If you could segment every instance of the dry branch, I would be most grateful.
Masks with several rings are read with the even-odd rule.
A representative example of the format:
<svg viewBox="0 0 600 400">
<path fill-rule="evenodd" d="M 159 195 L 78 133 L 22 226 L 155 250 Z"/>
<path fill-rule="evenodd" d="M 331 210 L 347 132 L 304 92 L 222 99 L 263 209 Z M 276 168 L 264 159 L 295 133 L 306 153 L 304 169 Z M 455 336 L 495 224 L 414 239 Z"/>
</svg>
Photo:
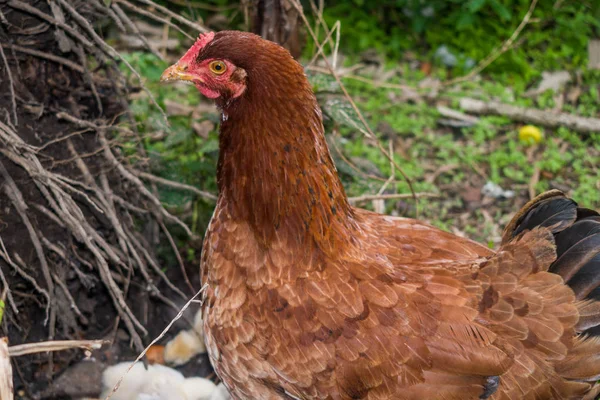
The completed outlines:
<svg viewBox="0 0 600 400">
<path fill-rule="evenodd" d="M 12 0 L 8 2 L 8 5 L 14 8 L 31 14 L 36 16 L 41 19 L 53 25 L 58 27 L 71 35 L 75 39 L 82 43 L 85 46 L 90 49 L 94 49 L 93 44 L 84 36 L 72 27 L 63 22 L 59 21 L 53 17 L 28 4 L 24 3 L 19 0 Z"/>
<path fill-rule="evenodd" d="M 27 211 L 27 206 L 24 200 L 21 192 L 5 168 L 0 160 L 0 172 L 3 176 L 5 181 L 4 190 L 6 194 L 11 201 L 24 223 L 29 233 L 30 238 L 40 263 L 46 283 L 47 292 L 52 295 L 54 291 L 54 286 L 48 264 L 37 232 L 30 220 Z M 50 322 L 49 331 L 49 339 L 53 340 L 55 333 L 55 321 L 56 315 L 52 298 L 50 295 L 46 311 L 46 319 L 44 323 Z"/>
<path fill-rule="evenodd" d="M 0 153 L 4 155 L 27 172 L 48 202 L 52 211 L 64 224 L 75 239 L 84 244 L 94 257 L 101 279 L 108 289 L 114 304 L 129 332 L 137 348 L 142 349 L 143 345 L 138 330 L 145 335 L 146 330 L 129 309 L 121 290 L 111 277 L 109 261 L 117 265 L 121 265 L 121 260 L 112 246 L 106 242 L 88 222 L 80 207 L 69 193 L 80 193 L 92 207 L 99 207 L 85 194 L 71 186 L 70 180 L 46 170 L 37 157 L 37 148 L 26 144 L 10 127 L 0 122 L 0 142 L 7 144 L 6 148 L 0 148 Z M 100 213 L 104 212 L 98 209 Z"/>
<path fill-rule="evenodd" d="M 125 6 L 129 9 L 139 14 L 149 18 L 157 21 L 175 29 L 191 40 L 195 39 L 178 26 L 170 21 L 170 20 L 159 16 L 153 13 L 132 4 L 125 0 L 117 0 L 113 7 L 115 7 L 115 11 L 116 11 L 119 3 Z M 137 26 L 135 29 L 137 30 Z M 159 58 L 163 58 L 162 56 Z"/>
<path fill-rule="evenodd" d="M 98 132 L 100 142 L 104 149 L 104 153 L 107 159 L 117 170 L 123 177 L 134 184 L 144 196 L 150 200 L 158 210 L 157 215 L 158 219 L 161 216 L 175 223 L 184 229 L 185 232 L 192 237 L 192 233 L 188 226 L 175 216 L 166 211 L 160 202 L 160 200 L 149 191 L 140 180 L 122 165 L 113 154 L 106 138 L 105 133 L 101 128 Z"/>
<path fill-rule="evenodd" d="M 66 340 L 62 341 L 50 341 L 17 345 L 8 347 L 8 352 L 11 357 L 23 356 L 23 355 L 36 353 L 60 351 L 78 348 L 84 349 L 89 351 L 99 349 L 104 345 L 108 343 L 108 341 L 102 340 Z"/>
<path fill-rule="evenodd" d="M 524 108 L 493 101 L 486 102 L 470 98 L 462 98 L 460 101 L 460 107 L 465 111 L 470 113 L 486 115 L 497 115 L 504 116 L 516 121 L 535 124 L 548 127 L 565 127 L 582 133 L 600 132 L 600 119 L 583 117 L 565 113 L 559 113 L 529 108 Z"/>
<path fill-rule="evenodd" d="M 16 95 L 15 97 L 14 83 L 10 66 L 6 57 L 2 46 L 0 46 L 0 55 L 3 61 L 4 67 L 5 67 L 9 83 L 11 98 L 12 111 L 13 119 L 13 123 L 16 127 L 18 124 L 17 110 Z"/>
<path fill-rule="evenodd" d="M 447 118 L 458 120 L 470 124 L 475 124 L 479 123 L 479 118 L 468 115 L 456 110 L 454 110 L 444 106 L 437 106 L 437 111 L 443 116 Z"/>
<path fill-rule="evenodd" d="M 181 272 L 186 283 L 192 293 L 194 292 L 194 289 L 187 274 L 183 260 L 181 256 L 174 240 L 172 236 L 165 225 L 162 221 L 159 221 L 161 229 L 167 237 L 167 238 L 180 267 Z"/>
<path fill-rule="evenodd" d="M 48 317 L 48 310 L 50 306 L 51 300 L 50 295 L 47 290 L 40 287 L 35 278 L 34 278 L 25 271 L 26 265 L 18 254 L 19 253 L 14 253 L 14 263 L 7 253 L 3 251 L 0 255 L 15 271 L 21 277 L 32 285 L 36 291 L 42 295 L 46 300 L 46 314 Z"/>
<path fill-rule="evenodd" d="M 0 338 L 0 399 L 5 400 L 13 400 L 13 388 L 12 369 L 9 355 L 9 351 L 8 347 L 7 338 Z"/>
<path fill-rule="evenodd" d="M 162 178 L 156 176 L 142 171 L 132 171 L 140 178 L 154 182 L 158 184 L 176 189 L 188 191 L 193 193 L 207 200 L 216 201 L 218 196 L 208 192 L 202 191 L 193 186 L 178 182 L 172 181 Z"/>
<path fill-rule="evenodd" d="M 51 61 L 61 64 L 77 72 L 84 73 L 85 69 L 81 66 L 67 59 L 51 54 L 33 49 L 28 48 L 20 46 L 13 44 L 0 44 L 3 48 L 16 50 L 16 51 L 34 56 Z"/>
<path fill-rule="evenodd" d="M 110 57 L 121 62 L 126 65 L 129 70 L 136 76 L 141 86 L 142 90 L 144 90 L 153 104 L 161 113 L 165 121 L 167 121 L 167 117 L 163 109 L 158 104 L 152 92 L 144 85 L 142 77 L 136 69 L 132 67 L 130 63 L 118 52 L 111 46 L 106 43 L 95 31 L 88 21 L 70 4 L 65 0 L 57 0 L 62 6 L 73 18 L 88 34 L 96 45 Z"/>
<path fill-rule="evenodd" d="M 103 109 L 102 102 L 92 75 L 92 74 L 87 66 L 87 62 L 85 53 L 81 45 L 76 45 L 75 49 L 80 61 L 84 68 L 83 76 L 87 84 L 89 85 L 97 105 L 98 112 L 101 114 L 103 113 Z"/>
<path fill-rule="evenodd" d="M 3 285 L 2 297 L 6 296 L 12 311 L 16 314 L 15 315 L 19 313 L 13 297 L 7 280 L 2 270 L 0 268 L 0 280 Z M 6 249 L 3 242 L 0 236 L 0 244 L 2 248 L 2 252 L 0 252 L 0 257 L 4 258 L 4 254 L 6 254 Z M 11 257 L 5 256 L 9 259 Z M 0 318 L 0 324 L 2 322 Z M 1 299 L 4 301 L 4 298 Z"/>
<path fill-rule="evenodd" d="M 121 20 L 141 41 L 147 49 L 160 59 L 163 60 L 164 58 L 160 52 L 159 52 L 151 46 L 146 37 L 142 34 L 138 28 L 124 11 L 119 6 L 115 0 L 111 6 L 114 12 L 110 9 L 106 9 L 115 15 L 115 20 Z M 165 22 L 171 22 L 166 20 L 165 20 Z"/>
<path fill-rule="evenodd" d="M 431 193 L 415 193 L 413 194 L 383 194 L 367 195 L 363 195 L 355 197 L 351 197 L 348 199 L 351 204 L 356 204 L 369 201 L 378 200 L 403 199 L 414 198 L 415 196 L 418 198 L 439 198 L 440 196 L 439 194 Z"/>
<path fill-rule="evenodd" d="M 78 267 L 76 263 L 71 260 L 67 255 L 65 250 L 57 245 L 51 242 L 45 237 L 41 237 L 43 245 L 50 250 L 56 254 L 62 259 L 69 265 L 73 268 L 73 270 L 85 288 L 90 289 L 94 286 L 97 279 L 92 275 L 86 274 Z M 87 266 L 90 270 L 93 269 L 92 265 L 85 260 L 81 259 L 81 263 Z"/>
<path fill-rule="evenodd" d="M 187 19 L 172 11 L 167 8 L 156 3 L 150 0 L 136 0 L 139 2 L 143 3 L 152 7 L 162 12 L 172 18 L 173 18 L 181 23 L 198 32 L 203 32 L 201 33 L 207 32 L 207 29 L 203 26 Z"/>
<path fill-rule="evenodd" d="M 88 324 L 87 319 L 81 312 L 69 290 L 64 282 L 57 274 L 53 273 L 52 275 L 54 280 L 57 285 L 62 291 L 69 303 L 69 307 L 75 314 L 84 325 Z"/>
</svg>

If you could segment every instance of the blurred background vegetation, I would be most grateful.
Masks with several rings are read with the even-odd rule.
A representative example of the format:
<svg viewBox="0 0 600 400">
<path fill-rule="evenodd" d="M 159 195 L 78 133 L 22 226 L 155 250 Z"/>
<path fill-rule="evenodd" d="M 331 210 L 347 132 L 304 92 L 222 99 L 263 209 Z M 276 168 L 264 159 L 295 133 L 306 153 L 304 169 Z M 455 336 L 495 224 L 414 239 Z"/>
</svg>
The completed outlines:
<svg viewBox="0 0 600 400">
<path fill-rule="evenodd" d="M 598 133 L 578 133 L 565 127 L 539 128 L 543 136 L 536 144 L 518 138 L 522 125 L 503 116 L 481 116 L 473 122 L 450 120 L 439 111 L 446 108 L 459 109 L 459 98 L 467 97 L 589 117 L 598 117 L 600 71 L 589 64 L 590 42 L 600 38 L 600 3 L 590 1 L 470 0 L 423 1 L 417 0 L 387 0 L 375 2 L 360 0 L 303 2 L 305 16 L 321 42 L 327 37 L 323 22 L 330 29 L 339 23 L 340 29 L 324 48 L 331 62 L 336 49 L 336 71 L 385 150 L 391 147 L 395 160 L 412 181 L 416 192 L 434 193 L 435 197 L 419 199 L 418 208 L 412 198 L 362 202 L 358 205 L 404 216 L 424 218 L 436 225 L 495 245 L 508 217 L 533 194 L 552 188 L 564 189 L 586 206 L 600 207 L 600 137 Z M 191 42 L 180 33 L 160 28 L 156 33 L 157 49 L 167 36 L 175 41 L 162 51 L 164 61 L 148 51 L 127 51 L 127 59 L 139 70 L 148 86 L 168 115 L 169 127 L 143 91 L 133 98 L 134 113 L 142 128 L 153 171 L 160 176 L 216 193 L 215 168 L 218 152 L 218 115 L 192 87 L 160 86 L 157 81 L 163 69 L 183 53 Z M 376 144 L 362 133 L 361 123 L 323 62 L 314 60 L 318 47 L 299 18 L 298 27 L 301 45 L 293 50 L 305 66 L 325 113 L 328 141 L 349 195 L 411 193 L 398 171 L 384 187 L 393 169 Z M 168 0 L 161 3 L 172 10 L 211 29 L 249 29 L 253 22 L 246 2 L 219 0 L 207 2 Z M 194 231 L 202 235 L 214 205 L 183 191 L 165 190 L 161 197 L 172 208 L 184 213 Z M 468 75 L 477 65 L 500 48 L 499 54 L 480 74 Z M 198 256 L 189 249 L 190 260 Z M 451 84 L 464 75 L 467 79 Z M 508 47 L 501 48 L 513 36 Z"/>
</svg>

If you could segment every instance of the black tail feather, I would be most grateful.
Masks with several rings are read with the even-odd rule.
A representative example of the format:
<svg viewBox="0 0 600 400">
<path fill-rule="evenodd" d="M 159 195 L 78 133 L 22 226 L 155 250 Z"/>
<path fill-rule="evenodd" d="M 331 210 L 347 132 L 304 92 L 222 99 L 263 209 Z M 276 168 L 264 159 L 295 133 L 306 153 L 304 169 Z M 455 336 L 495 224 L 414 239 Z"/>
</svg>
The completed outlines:
<svg viewBox="0 0 600 400">
<path fill-rule="evenodd" d="M 573 290 L 579 300 L 587 298 L 591 292 L 600 287 L 600 253 L 598 250 L 595 256 L 582 267 L 567 283 Z M 600 239 L 600 235 L 596 235 L 598 239 Z"/>
<path fill-rule="evenodd" d="M 583 220 L 577 222 L 555 236 L 557 248 L 557 259 L 550 268 L 550 271 L 561 275 L 565 281 L 570 282 L 575 278 L 575 274 L 580 274 L 588 267 L 593 266 L 594 262 L 600 252 L 600 222 L 589 220 Z M 600 269 L 597 269 L 597 273 L 600 274 Z M 600 257 L 595 261 L 600 262 Z"/>
<path fill-rule="evenodd" d="M 600 222 L 600 217 L 599 213 L 593 210 L 585 208 L 579 207 L 577 210 L 577 220 L 590 219 Z"/>
<path fill-rule="evenodd" d="M 558 198 L 550 198 L 542 201 L 534 208 L 529 211 L 518 224 L 516 228 L 513 232 L 513 237 L 526 230 L 530 230 L 536 227 L 543 227 L 552 228 L 552 232 L 556 233 L 561 231 L 572 224 L 577 219 L 577 204 L 572 200 L 564 197 Z"/>
<path fill-rule="evenodd" d="M 588 299 L 592 299 L 598 301 L 600 301 L 600 287 L 597 287 L 589 293 L 587 297 Z"/>
<path fill-rule="evenodd" d="M 557 260 L 550 266 L 550 271 L 560 275 L 574 291 L 578 300 L 591 299 L 600 301 L 600 214 L 596 211 L 584 208 L 578 208 L 576 203 L 557 190 L 544 194 L 528 203 L 515 217 L 507 227 L 504 236 L 504 241 L 509 240 L 523 232 L 538 227 L 545 227 L 550 228 L 555 238 L 557 253 Z M 600 335 L 600 325 L 586 329 L 586 333 L 594 335 Z"/>
</svg>

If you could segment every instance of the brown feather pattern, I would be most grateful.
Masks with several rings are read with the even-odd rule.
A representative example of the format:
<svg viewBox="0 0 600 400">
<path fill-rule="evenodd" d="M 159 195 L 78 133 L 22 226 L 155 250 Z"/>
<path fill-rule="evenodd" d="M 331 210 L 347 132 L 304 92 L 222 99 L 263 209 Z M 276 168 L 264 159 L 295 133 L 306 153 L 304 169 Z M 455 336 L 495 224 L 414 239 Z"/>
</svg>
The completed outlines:
<svg viewBox="0 0 600 400">
<path fill-rule="evenodd" d="M 415 220 L 380 215 L 350 206 L 325 143 L 321 114 L 301 66 L 281 47 L 247 33 L 221 32 L 197 55 L 198 59 L 225 58 L 247 73 L 247 91 L 238 99 L 216 101 L 226 116 L 221 124 L 218 172 L 219 199 L 205 238 L 201 264 L 202 282 L 207 284 L 203 307 L 207 348 L 215 370 L 236 399 L 370 399 L 518 399 L 578 399 L 597 389 L 590 384 L 600 376 L 600 339 L 580 334 L 600 323 L 600 303 L 588 297 L 598 287 L 593 285 L 574 290 L 564 283 L 585 273 L 596 279 L 600 272 L 592 263 L 600 250 L 593 233 L 598 223 L 595 211 L 582 209 L 558 192 L 550 192 L 527 204 L 509 224 L 501 247 L 497 252 Z M 567 231 L 582 236 L 571 244 Z M 489 381 L 500 384 L 488 394 Z"/>
</svg>

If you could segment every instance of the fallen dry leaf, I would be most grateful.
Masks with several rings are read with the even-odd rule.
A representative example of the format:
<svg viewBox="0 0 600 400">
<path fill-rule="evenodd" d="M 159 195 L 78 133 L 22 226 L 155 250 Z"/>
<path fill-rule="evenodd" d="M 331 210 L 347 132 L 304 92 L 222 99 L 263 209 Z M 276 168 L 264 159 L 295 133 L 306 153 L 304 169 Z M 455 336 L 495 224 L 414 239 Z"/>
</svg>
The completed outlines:
<svg viewBox="0 0 600 400">
<path fill-rule="evenodd" d="M 194 122 L 192 123 L 192 127 L 195 133 L 199 136 L 205 139 L 207 139 L 209 135 L 210 132 L 215 129 L 215 125 L 212 121 L 206 120 L 198 122 Z"/>
<path fill-rule="evenodd" d="M 563 88 L 565 84 L 571 81 L 571 74 L 567 71 L 557 71 L 551 72 L 544 71 L 542 74 L 542 79 L 537 87 L 529 90 L 523 95 L 530 97 L 538 95 L 550 89 L 555 92 L 559 92 Z"/>
</svg>

